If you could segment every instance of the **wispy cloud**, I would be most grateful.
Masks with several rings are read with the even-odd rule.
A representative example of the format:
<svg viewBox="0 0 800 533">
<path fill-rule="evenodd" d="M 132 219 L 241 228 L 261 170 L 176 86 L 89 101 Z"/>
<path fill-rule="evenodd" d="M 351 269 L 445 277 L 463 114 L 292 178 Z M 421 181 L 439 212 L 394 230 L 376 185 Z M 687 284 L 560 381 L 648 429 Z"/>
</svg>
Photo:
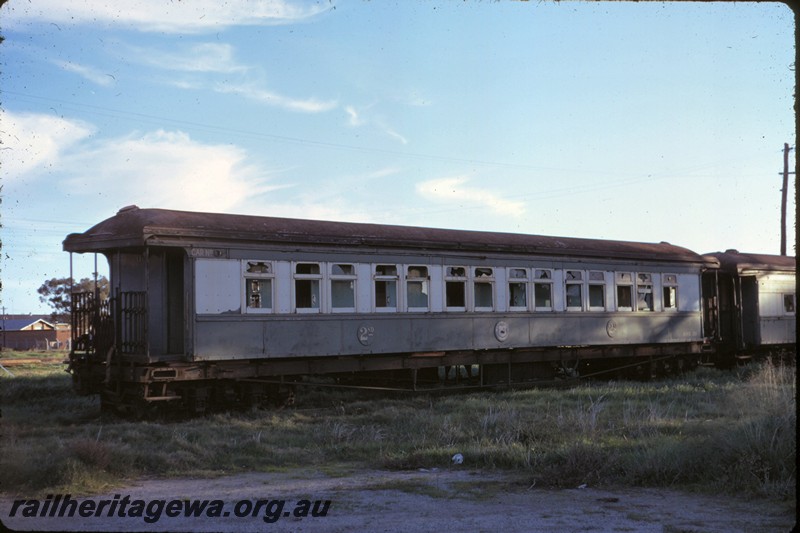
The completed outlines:
<svg viewBox="0 0 800 533">
<path fill-rule="evenodd" d="M 408 139 L 399 133 L 391 127 L 387 125 L 386 120 L 377 113 L 368 113 L 369 110 L 377 104 L 371 104 L 363 108 L 359 109 L 352 105 L 348 105 L 344 109 L 348 117 L 347 125 L 354 128 L 362 127 L 370 125 L 374 126 L 382 131 L 384 135 L 388 136 L 396 140 L 405 145 L 408 144 Z"/>
<path fill-rule="evenodd" d="M 231 45 L 224 43 L 196 43 L 171 50 L 130 47 L 131 53 L 134 60 L 143 65 L 170 71 L 200 73 L 246 73 L 251 68 L 237 62 L 234 57 L 235 50 Z"/>
<path fill-rule="evenodd" d="M 240 84 L 230 83 L 218 83 L 213 88 L 214 91 L 225 94 L 236 94 L 257 102 L 280 107 L 290 110 L 308 113 L 317 113 L 329 111 L 337 107 L 338 103 L 334 100 L 319 100 L 315 98 L 301 99 L 293 98 L 281 95 L 275 92 L 258 87 L 251 83 L 244 83 Z"/>
<path fill-rule="evenodd" d="M 93 68 L 72 62 L 58 60 L 53 63 L 65 71 L 75 73 L 97 85 L 106 86 L 106 87 L 112 85 L 116 79 L 113 75 L 101 72 Z"/>
<path fill-rule="evenodd" d="M 352 106 L 349 105 L 345 107 L 345 111 L 348 116 L 348 124 L 352 127 L 358 127 L 364 123 L 360 116 L 359 112 Z"/>
<path fill-rule="evenodd" d="M 197 0 L 178 2 L 170 2 L 163 0 L 127 0 L 123 2 L 111 2 L 104 0 L 85 0 L 78 2 L 66 2 L 62 0 L 38 0 L 30 3 L 8 2 L 14 7 L 5 9 L 3 15 L 5 28 L 23 29 L 25 24 L 32 21 L 50 22 L 67 25 L 84 24 L 132 27 L 137 30 L 147 32 L 186 33 L 201 33 L 216 32 L 231 26 L 262 26 L 287 24 L 307 20 L 331 9 L 333 4 L 326 2 L 275 0 L 229 0 L 222 2 L 215 0 Z"/>
<path fill-rule="evenodd" d="M 525 205 L 523 201 L 505 199 L 499 196 L 491 188 L 472 187 L 468 185 L 470 178 L 463 176 L 458 176 L 430 180 L 418 183 L 416 187 L 416 192 L 428 200 L 449 204 L 455 207 L 483 206 L 499 214 L 511 215 L 517 217 L 522 216 L 525 212 Z"/>
<path fill-rule="evenodd" d="M 395 131 L 391 129 L 386 129 L 385 131 L 387 135 L 396 139 L 400 141 L 404 145 L 408 144 L 408 140 L 403 136 Z"/>
</svg>

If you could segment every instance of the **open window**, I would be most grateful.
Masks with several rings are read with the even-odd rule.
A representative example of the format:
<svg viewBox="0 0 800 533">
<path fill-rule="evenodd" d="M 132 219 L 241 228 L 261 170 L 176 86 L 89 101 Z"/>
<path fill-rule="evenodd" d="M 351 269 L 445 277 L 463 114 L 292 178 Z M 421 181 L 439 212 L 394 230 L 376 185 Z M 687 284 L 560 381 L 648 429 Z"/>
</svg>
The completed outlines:
<svg viewBox="0 0 800 533">
<path fill-rule="evenodd" d="M 783 306 L 784 314 L 788 315 L 792 315 L 796 314 L 796 294 L 783 294 Z"/>
<path fill-rule="evenodd" d="M 605 310 L 605 277 L 603 271 L 591 271 L 588 273 L 589 277 L 589 284 L 588 288 L 589 294 L 589 310 L 594 311 L 600 311 Z"/>
<path fill-rule="evenodd" d="M 652 275 L 648 273 L 638 273 L 636 287 L 637 295 L 637 310 L 642 311 L 654 311 L 652 283 Z"/>
<path fill-rule="evenodd" d="M 553 309 L 552 297 L 553 293 L 552 285 L 553 281 L 553 272 L 549 269 L 534 269 L 534 300 L 535 310 L 540 311 L 548 311 Z"/>
<path fill-rule="evenodd" d="M 449 311 L 466 311 L 466 292 L 467 272 L 465 267 L 457 266 L 447 266 L 445 269 L 445 308 Z"/>
<path fill-rule="evenodd" d="M 320 312 L 320 284 L 322 277 L 319 263 L 296 263 L 294 275 L 295 281 L 295 308 L 297 312 Z"/>
<path fill-rule="evenodd" d="M 244 265 L 245 303 L 247 312 L 271 312 L 273 308 L 273 290 L 274 268 L 272 262 L 268 261 L 246 261 Z"/>
<path fill-rule="evenodd" d="M 526 311 L 528 308 L 528 298 L 527 294 L 528 282 L 528 270 L 524 268 L 508 268 L 508 291 L 509 299 L 508 306 L 510 311 Z"/>
<path fill-rule="evenodd" d="M 427 266 L 418 266 L 414 265 L 407 267 L 406 274 L 406 294 L 407 300 L 406 304 L 409 311 L 427 311 L 429 308 L 429 278 Z"/>
<path fill-rule="evenodd" d="M 663 286 L 663 307 L 665 311 L 675 311 L 678 309 L 677 296 L 678 286 L 677 275 L 673 274 L 665 274 L 662 276 Z"/>
<path fill-rule="evenodd" d="M 375 265 L 373 275 L 374 283 L 375 307 L 377 311 L 396 311 L 398 306 L 397 299 L 398 295 L 397 290 L 399 277 L 397 265 Z"/>
<path fill-rule="evenodd" d="M 633 311 L 633 280 L 632 273 L 626 272 L 616 272 L 615 274 L 617 305 L 617 311 Z"/>
</svg>

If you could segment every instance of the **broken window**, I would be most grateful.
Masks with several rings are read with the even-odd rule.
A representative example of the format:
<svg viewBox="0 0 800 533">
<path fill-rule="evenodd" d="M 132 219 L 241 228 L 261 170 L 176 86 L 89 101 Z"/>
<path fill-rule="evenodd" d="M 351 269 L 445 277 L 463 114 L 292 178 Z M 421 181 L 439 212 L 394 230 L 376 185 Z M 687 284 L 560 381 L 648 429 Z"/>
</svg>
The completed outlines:
<svg viewBox="0 0 800 533">
<path fill-rule="evenodd" d="M 677 310 L 678 306 L 677 301 L 677 275 L 671 274 L 663 274 L 663 305 L 665 310 Z"/>
<path fill-rule="evenodd" d="M 617 310 L 624 311 L 632 311 L 633 309 L 632 274 L 627 272 L 615 272 L 615 278 L 617 291 Z"/>
<path fill-rule="evenodd" d="M 535 269 L 534 282 L 534 304 L 536 310 L 551 310 L 553 306 L 552 303 L 552 271 L 547 269 Z"/>
<path fill-rule="evenodd" d="M 355 310 L 355 288 L 356 278 L 354 265 L 350 264 L 331 264 L 331 271 L 330 279 L 331 291 L 331 307 L 336 310 Z"/>
<path fill-rule="evenodd" d="M 652 275 L 648 273 L 639 273 L 637 276 L 637 310 L 642 311 L 653 311 Z"/>
<path fill-rule="evenodd" d="M 509 310 L 527 310 L 527 291 L 528 273 L 526 269 L 520 268 L 510 268 L 508 271 L 509 285 Z"/>
<path fill-rule="evenodd" d="M 466 307 L 466 269 L 463 267 L 454 267 L 450 266 L 445 268 L 445 304 L 447 309 L 454 310 L 464 310 Z"/>
<path fill-rule="evenodd" d="M 396 310 L 397 306 L 397 292 L 398 270 L 396 265 L 376 265 L 374 274 L 375 290 L 375 307 L 381 309 L 391 309 Z"/>
<path fill-rule="evenodd" d="M 424 266 L 408 266 L 406 273 L 407 304 L 408 310 L 428 310 L 428 305 L 429 285 L 428 267 Z"/>
<path fill-rule="evenodd" d="M 271 262 L 261 261 L 246 261 L 244 284 L 245 282 L 245 299 L 247 309 L 256 309 L 271 310 L 273 306 L 273 299 L 272 282 L 273 270 Z"/>
<path fill-rule="evenodd" d="M 271 263 L 267 262 L 260 261 L 248 261 L 246 271 L 247 273 L 262 274 L 272 274 L 272 267 Z"/>
<path fill-rule="evenodd" d="M 476 310 L 493 310 L 494 306 L 493 297 L 493 268 L 477 267 L 474 270 L 474 305 Z"/>
<path fill-rule="evenodd" d="M 583 310 L 582 301 L 583 273 L 584 272 L 575 270 L 567 270 L 565 273 L 566 299 L 566 304 L 567 310 Z"/>
<path fill-rule="evenodd" d="M 298 311 L 303 310 L 319 311 L 320 307 L 320 280 L 322 279 L 319 263 L 296 263 L 295 268 L 295 306 Z"/>
<path fill-rule="evenodd" d="M 272 279 L 256 279 L 246 278 L 246 291 L 247 307 L 253 309 L 272 309 Z"/>
</svg>

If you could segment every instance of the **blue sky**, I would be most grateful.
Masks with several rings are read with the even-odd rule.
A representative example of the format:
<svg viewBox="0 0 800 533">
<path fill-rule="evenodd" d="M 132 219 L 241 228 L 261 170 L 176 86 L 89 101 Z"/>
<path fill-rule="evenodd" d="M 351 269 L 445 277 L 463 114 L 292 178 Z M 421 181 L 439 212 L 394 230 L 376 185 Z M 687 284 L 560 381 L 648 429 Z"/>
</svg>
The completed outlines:
<svg viewBox="0 0 800 533">
<path fill-rule="evenodd" d="M 702 253 L 728 249 L 778 254 L 783 142 L 794 146 L 794 33 L 792 12 L 781 3 L 532 2 L 428 1 L 187 1 L 11 0 L 0 8 L 0 25 L 5 41 L 0 47 L 0 158 L 2 182 L 2 304 L 8 313 L 48 312 L 35 293 L 45 279 L 69 275 L 69 259 L 60 244 L 68 233 L 83 231 L 127 205 L 180 209 L 653 242 L 667 241 Z M 76 277 L 89 276 L 93 269 L 90 259 L 76 261 Z"/>
</svg>

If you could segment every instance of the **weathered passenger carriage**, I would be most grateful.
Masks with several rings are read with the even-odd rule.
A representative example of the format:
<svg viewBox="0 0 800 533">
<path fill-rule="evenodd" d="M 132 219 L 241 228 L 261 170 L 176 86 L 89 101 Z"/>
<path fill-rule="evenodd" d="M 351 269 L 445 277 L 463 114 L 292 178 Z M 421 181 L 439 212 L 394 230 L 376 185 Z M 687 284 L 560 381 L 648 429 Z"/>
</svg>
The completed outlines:
<svg viewBox="0 0 800 533">
<path fill-rule="evenodd" d="M 707 272 L 703 283 L 706 306 L 707 335 L 713 338 L 718 357 L 732 362 L 735 356 L 748 357 L 761 352 L 783 350 L 794 351 L 796 344 L 796 261 L 795 257 L 740 253 L 736 249 L 708 254 L 706 258 L 719 261 L 719 268 Z"/>
<path fill-rule="evenodd" d="M 69 363 L 77 391 L 101 395 L 104 405 L 134 409 L 164 401 L 198 412 L 217 402 L 257 402 L 303 375 L 395 377 L 415 388 L 448 376 L 440 369 L 457 365 L 479 370 L 473 378 L 480 385 L 508 384 L 553 376 L 580 366 L 583 371 L 630 364 L 639 371 L 664 360 L 680 366 L 693 363 L 706 348 L 701 288 L 704 271 L 718 267 L 718 260 L 666 243 L 653 244 L 512 234 L 145 209 L 130 206 L 85 232 L 67 236 L 63 248 L 72 253 L 100 253 L 109 260 L 111 304 L 101 303 L 91 294 L 73 296 L 74 343 Z"/>
</svg>

